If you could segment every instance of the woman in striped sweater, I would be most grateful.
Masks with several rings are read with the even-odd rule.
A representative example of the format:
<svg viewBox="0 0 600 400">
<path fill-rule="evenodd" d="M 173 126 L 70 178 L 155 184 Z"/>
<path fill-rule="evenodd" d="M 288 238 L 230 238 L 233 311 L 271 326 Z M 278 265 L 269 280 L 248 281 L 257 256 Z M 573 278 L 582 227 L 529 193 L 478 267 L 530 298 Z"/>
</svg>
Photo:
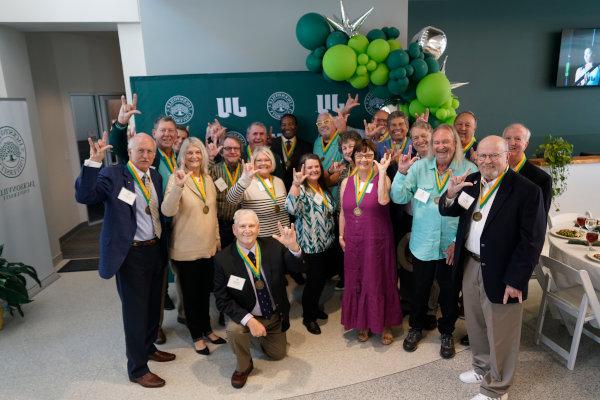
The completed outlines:
<svg viewBox="0 0 600 400">
<path fill-rule="evenodd" d="M 270 237 L 274 234 L 279 234 L 278 222 L 287 227 L 290 225 L 289 218 L 284 206 L 287 195 L 284 183 L 281 179 L 272 175 L 276 165 L 274 155 L 268 147 L 258 147 L 254 151 L 250 162 L 243 165 L 242 175 L 238 181 L 227 193 L 227 201 L 233 204 L 241 204 L 241 208 L 253 210 L 258 216 L 260 227 L 259 237 Z"/>
</svg>

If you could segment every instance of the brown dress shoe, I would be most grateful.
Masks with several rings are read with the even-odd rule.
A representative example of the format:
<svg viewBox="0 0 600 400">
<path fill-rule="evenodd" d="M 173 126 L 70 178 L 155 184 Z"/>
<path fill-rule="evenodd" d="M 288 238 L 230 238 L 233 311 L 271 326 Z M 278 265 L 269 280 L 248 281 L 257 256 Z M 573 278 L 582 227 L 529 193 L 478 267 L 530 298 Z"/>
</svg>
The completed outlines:
<svg viewBox="0 0 600 400">
<path fill-rule="evenodd" d="M 162 345 L 163 344 L 166 342 L 166 337 L 162 328 L 163 327 L 159 327 L 156 340 L 153 342 L 156 344 Z"/>
<path fill-rule="evenodd" d="M 154 388 L 163 387 L 165 384 L 165 380 L 164 380 L 155 374 L 151 372 L 147 372 L 146 374 L 140 377 L 136 378 L 130 378 L 130 381 L 138 384 L 144 387 L 149 388 Z"/>
<path fill-rule="evenodd" d="M 148 358 L 149 360 L 159 362 L 166 362 L 173 361 L 176 357 L 176 355 L 171 353 L 160 351 L 158 350 L 154 353 L 149 355 Z"/>
<path fill-rule="evenodd" d="M 233 374 L 231 378 L 231 383 L 233 387 L 238 389 L 243 387 L 245 384 L 249 375 L 253 369 L 253 363 L 251 359 L 250 365 L 246 371 L 240 372 L 236 370 Z"/>
</svg>

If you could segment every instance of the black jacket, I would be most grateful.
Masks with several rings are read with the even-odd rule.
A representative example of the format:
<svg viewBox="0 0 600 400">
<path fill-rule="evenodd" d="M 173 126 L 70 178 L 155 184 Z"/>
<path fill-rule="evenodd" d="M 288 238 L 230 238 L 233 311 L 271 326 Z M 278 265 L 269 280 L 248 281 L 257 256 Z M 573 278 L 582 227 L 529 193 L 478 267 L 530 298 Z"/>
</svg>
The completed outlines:
<svg viewBox="0 0 600 400">
<path fill-rule="evenodd" d="M 236 241 L 219 252 L 215 257 L 214 293 L 218 310 L 223 312 L 235 322 L 240 323 L 243 318 L 254 309 L 257 299 L 245 265 L 236 248 Z M 302 257 L 295 257 L 288 249 L 272 238 L 258 238 L 257 242 L 260 245 L 264 275 L 274 301 L 274 310 L 282 316 L 282 327 L 285 332 L 289 326 L 289 312 L 290 306 L 287 296 L 285 281 L 286 270 L 294 272 L 304 272 L 305 268 Z M 227 286 L 231 274 L 245 279 L 242 291 Z"/>
<path fill-rule="evenodd" d="M 298 169 L 298 163 L 303 154 L 312 153 L 313 149 L 313 146 L 297 137 L 296 145 L 292 154 L 289 165 L 285 163 L 283 154 L 282 143 L 283 137 L 280 136 L 274 139 L 271 146 L 272 151 L 283 161 L 283 179 L 286 189 L 289 190 L 292 184 L 293 178 L 293 168 Z"/>
<path fill-rule="evenodd" d="M 546 215 L 548 215 L 550 209 L 552 198 L 552 179 L 550 175 L 540 168 L 536 166 L 528 161 L 527 160 L 519 172 L 519 173 L 537 185 L 541 189 L 543 197 L 543 203 Z"/>
<path fill-rule="evenodd" d="M 506 284 L 523 291 L 523 301 L 527 298 L 528 281 L 539 258 L 544 242 L 546 223 L 542 201 L 542 193 L 538 186 L 522 176 L 509 169 L 498 189 L 480 238 L 480 251 L 482 274 L 486 293 L 491 303 L 502 303 Z M 461 281 L 463 266 L 467 255 L 464 247 L 480 190 L 480 172 L 468 176 L 466 180 L 475 184 L 471 187 L 467 187 L 462 190 L 475 199 L 468 210 L 463 209 L 456 199 L 449 208 L 445 206 L 446 192 L 442 195 L 439 204 L 440 215 L 460 217 L 456 240 L 454 259 L 457 266 L 457 279 Z M 511 298 L 509 302 L 518 302 L 518 299 Z"/>
</svg>

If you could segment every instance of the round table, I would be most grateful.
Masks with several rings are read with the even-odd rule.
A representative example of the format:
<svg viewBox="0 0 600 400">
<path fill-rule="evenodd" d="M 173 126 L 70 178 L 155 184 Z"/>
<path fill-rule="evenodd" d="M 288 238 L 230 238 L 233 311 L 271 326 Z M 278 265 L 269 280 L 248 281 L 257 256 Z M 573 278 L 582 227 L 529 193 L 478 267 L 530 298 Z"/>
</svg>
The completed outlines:
<svg viewBox="0 0 600 400">
<path fill-rule="evenodd" d="M 559 261 L 577 270 L 586 270 L 595 289 L 600 291 L 600 263 L 591 259 L 586 255 L 589 251 L 588 245 L 570 244 L 568 243 L 568 239 L 558 238 L 549 233 L 549 257 Z M 596 249 L 595 253 L 600 253 L 600 247 L 596 246 L 593 248 Z M 570 282 L 567 284 L 572 284 L 575 282 Z"/>
</svg>

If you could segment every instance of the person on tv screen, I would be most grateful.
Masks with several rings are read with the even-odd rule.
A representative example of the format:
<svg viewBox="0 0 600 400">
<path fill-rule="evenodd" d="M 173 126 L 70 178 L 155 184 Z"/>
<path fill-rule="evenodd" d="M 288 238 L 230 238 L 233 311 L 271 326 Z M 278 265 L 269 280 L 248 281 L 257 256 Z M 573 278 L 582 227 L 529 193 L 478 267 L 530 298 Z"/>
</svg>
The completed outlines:
<svg viewBox="0 0 600 400">
<path fill-rule="evenodd" d="M 598 86 L 600 79 L 600 63 L 594 63 L 594 54 L 592 48 L 589 47 L 584 50 L 584 58 L 585 64 L 577 69 L 575 75 L 575 86 Z"/>
</svg>

